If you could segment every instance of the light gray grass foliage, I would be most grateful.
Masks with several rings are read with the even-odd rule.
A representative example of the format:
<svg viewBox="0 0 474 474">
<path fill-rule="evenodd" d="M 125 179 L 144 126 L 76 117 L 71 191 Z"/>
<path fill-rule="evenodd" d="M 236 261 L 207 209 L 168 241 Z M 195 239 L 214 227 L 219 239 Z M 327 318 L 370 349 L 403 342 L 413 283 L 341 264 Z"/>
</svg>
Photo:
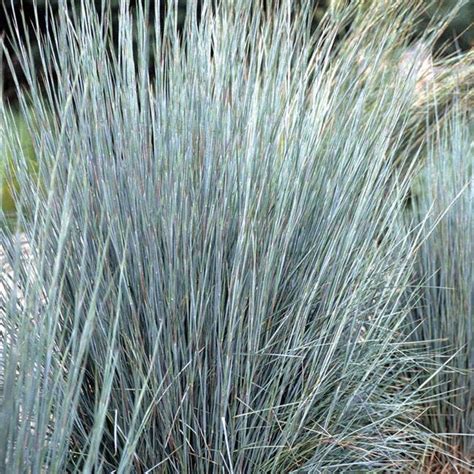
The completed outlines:
<svg viewBox="0 0 474 474">
<path fill-rule="evenodd" d="M 472 116 L 455 107 L 445 123 L 429 141 L 427 161 L 420 176 L 420 184 L 409 217 L 422 225 L 423 241 L 417 254 L 416 269 L 418 281 L 424 280 L 420 304 L 414 308 L 415 338 L 420 341 L 425 341 L 437 358 L 439 363 L 446 363 L 450 369 L 439 373 L 430 382 L 433 388 L 440 395 L 425 415 L 427 425 L 435 432 L 443 435 L 444 444 L 441 449 L 455 466 L 457 459 L 474 462 L 474 339 L 474 206 L 474 149 Z"/>
<path fill-rule="evenodd" d="M 289 1 L 268 17 L 250 1 L 224 2 L 213 12 L 207 3 L 198 29 L 195 13 L 189 11 L 183 41 L 177 36 L 172 8 L 159 35 L 159 23 L 148 25 L 140 8 L 135 23 L 122 2 L 117 55 L 110 53 L 107 28 L 87 1 L 76 20 L 63 5 L 58 23 L 42 41 L 43 92 L 34 78 L 31 49 L 35 39 L 17 49 L 31 89 L 20 98 L 33 135 L 39 176 L 28 175 L 22 153 L 11 145 L 20 183 L 19 208 L 31 210 L 18 216 L 31 247 L 31 261 L 21 260 L 14 234 L 3 231 L 2 240 L 14 275 L 11 290 L 1 295 L 4 346 L 0 442 L 0 470 L 40 472 L 286 472 L 405 471 L 418 464 L 431 436 L 418 421 L 431 394 L 418 389 L 432 360 L 406 335 L 414 300 L 406 301 L 416 246 L 400 224 L 413 165 L 403 153 L 416 75 L 402 75 L 385 60 L 403 45 L 413 19 L 413 6 L 401 1 L 373 11 L 337 48 L 334 41 L 346 16 L 326 20 L 315 39 L 309 35 L 310 7 L 290 16 Z M 148 76 L 148 47 L 156 48 L 153 80 Z M 147 28 L 155 28 L 155 39 L 148 45 Z"/>
</svg>

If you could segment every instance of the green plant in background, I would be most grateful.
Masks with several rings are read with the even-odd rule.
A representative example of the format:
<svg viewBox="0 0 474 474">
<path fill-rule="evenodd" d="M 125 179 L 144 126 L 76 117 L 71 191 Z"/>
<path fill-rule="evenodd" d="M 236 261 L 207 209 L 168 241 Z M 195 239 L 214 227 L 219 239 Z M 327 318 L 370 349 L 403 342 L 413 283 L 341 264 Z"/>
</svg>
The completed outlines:
<svg viewBox="0 0 474 474">
<path fill-rule="evenodd" d="M 439 135 L 428 143 L 428 159 L 422 171 L 422 179 L 409 216 L 422 227 L 423 241 L 416 257 L 417 282 L 424 279 L 420 303 L 414 310 L 414 334 L 416 341 L 426 341 L 438 362 L 449 361 L 450 372 L 442 373 L 429 380 L 431 387 L 440 395 L 438 399 L 428 404 L 428 410 L 424 416 L 427 425 L 435 432 L 443 435 L 443 445 L 439 452 L 444 452 L 445 458 L 432 459 L 434 465 L 447 459 L 454 472 L 474 457 L 473 431 L 474 425 L 474 304 L 473 300 L 474 278 L 474 149 L 472 117 L 464 114 L 456 107 L 439 131 Z"/>
<path fill-rule="evenodd" d="M 474 2 L 471 0 L 439 0 L 435 2 L 426 2 L 424 6 L 423 13 L 416 19 L 418 24 L 414 34 L 420 34 L 428 25 L 433 18 L 440 18 L 448 21 L 447 27 L 439 32 L 439 40 L 435 46 L 439 53 L 448 54 L 452 54 L 460 48 L 465 51 L 471 49 L 474 45 Z M 365 13 L 369 13 L 375 2 L 383 7 L 390 7 L 391 0 L 328 0 L 319 3 L 323 4 L 319 7 L 323 10 L 329 9 L 335 11 L 344 6 L 350 4 L 358 8 Z"/>
<path fill-rule="evenodd" d="M 460 2 L 457 0 L 443 0 L 428 6 L 427 11 L 428 15 L 445 14 L 449 14 L 451 9 L 460 6 L 459 11 L 451 21 L 448 28 L 443 34 L 441 39 L 447 49 L 447 52 L 452 53 L 458 46 L 466 50 L 474 48 L 474 2 L 470 0 Z"/>
<path fill-rule="evenodd" d="M 20 149 L 26 158 L 27 166 L 30 172 L 34 174 L 36 167 L 32 140 L 25 121 L 20 113 L 16 113 L 10 116 L 9 120 L 5 121 L 3 125 L 6 129 L 0 135 L 0 206 L 8 217 L 12 218 L 15 214 L 16 208 L 15 203 L 14 194 L 18 189 L 18 182 L 15 176 L 15 170 L 12 166 L 12 155 L 11 151 L 7 145 L 7 137 L 10 136 L 10 145 Z M 15 139 L 11 136 L 15 134 Z"/>
<path fill-rule="evenodd" d="M 442 393 L 425 381 L 446 375 L 445 360 L 433 361 L 433 349 L 424 339 L 412 343 L 412 319 L 424 281 L 412 282 L 421 241 L 404 228 L 405 201 L 425 143 L 412 129 L 419 76 L 414 65 L 403 76 L 392 58 L 404 51 L 423 2 L 394 1 L 387 8 L 374 4 L 337 46 L 334 40 L 354 12 L 351 8 L 326 17 L 312 36 L 310 4 L 291 12 L 289 0 L 268 17 L 251 1 L 225 2 L 215 11 L 206 1 L 199 26 L 195 10 L 189 10 L 182 38 L 177 32 L 176 11 L 168 10 L 163 33 L 151 44 L 145 15 L 139 6 L 135 24 L 124 1 L 117 28 L 118 46 L 115 53 L 109 49 L 110 30 L 99 20 L 91 1 L 84 2 L 77 22 L 65 6 L 59 12 L 58 25 L 41 51 L 42 89 L 35 80 L 32 43 L 16 49 L 29 82 L 29 93 L 19 92 L 19 102 L 34 139 L 37 174 L 28 173 L 28 158 L 13 134 L 5 136 L 19 185 L 19 224 L 31 248 L 27 259 L 21 253 L 17 234 L 5 228 L 0 237 L 9 269 L 0 276 L 0 317 L 3 328 L 1 376 L 0 471 L 27 472 L 348 472 L 413 471 L 443 440 L 422 424 L 427 403 L 441 403 Z M 149 49 L 154 50 L 154 74 L 150 77 Z M 1 109 L 0 122 L 5 131 L 9 115 Z"/>
</svg>

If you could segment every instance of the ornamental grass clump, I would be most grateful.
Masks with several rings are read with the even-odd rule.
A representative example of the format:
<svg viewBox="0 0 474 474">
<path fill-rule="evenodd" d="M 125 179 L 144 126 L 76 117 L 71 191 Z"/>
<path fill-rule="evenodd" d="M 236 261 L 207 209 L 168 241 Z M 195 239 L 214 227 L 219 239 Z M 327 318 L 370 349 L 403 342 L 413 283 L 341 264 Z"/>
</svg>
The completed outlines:
<svg viewBox="0 0 474 474">
<path fill-rule="evenodd" d="M 343 47 L 334 42 L 353 13 L 342 11 L 322 22 L 316 35 L 311 34 L 310 5 L 292 11 L 286 1 L 271 13 L 246 0 L 239 2 L 205 2 L 198 25 L 196 12 L 189 7 L 182 36 L 178 35 L 172 4 L 163 22 L 149 23 L 140 5 L 133 19 L 125 1 L 121 5 L 116 53 L 109 48 L 111 33 L 106 12 L 97 13 L 91 2 L 84 1 L 79 15 L 72 14 L 65 1 L 57 22 L 46 35 L 16 46 L 30 88 L 19 96 L 30 129 L 38 165 L 34 178 L 28 173 L 24 155 L 8 137 L 19 183 L 17 228 L 24 232 L 30 251 L 22 253 L 18 233 L 2 230 L 5 265 L 0 296 L 2 329 L 2 398 L 0 432 L 0 472 L 138 472 L 143 473 L 412 471 L 431 448 L 432 433 L 420 423 L 428 402 L 436 398 L 426 386 L 443 368 L 424 344 L 411 341 L 410 325 L 417 294 L 407 298 L 418 244 L 403 228 L 404 204 L 417 160 L 406 140 L 418 140 L 408 130 L 415 93 L 416 72 L 401 75 L 388 59 L 407 43 L 416 15 L 416 1 L 377 5 L 343 37 Z M 41 88 L 33 72 L 32 47 L 41 41 Z"/>
<path fill-rule="evenodd" d="M 474 278 L 474 206 L 474 157 L 472 115 L 464 112 L 457 104 L 437 132 L 437 138 L 429 141 L 427 159 L 419 178 L 418 192 L 409 212 L 410 222 L 421 225 L 423 239 L 416 257 L 415 271 L 418 281 L 424 281 L 420 294 L 420 304 L 413 309 L 413 320 L 415 325 L 414 336 L 417 341 L 425 341 L 439 362 L 449 365 L 449 370 L 438 373 L 430 382 L 432 388 L 440 396 L 428 406 L 423 420 L 431 430 L 441 436 L 439 452 L 430 459 L 433 467 L 440 463 L 450 466 L 454 473 L 474 467 L 474 405 L 474 340 L 474 311 L 473 300 Z"/>
</svg>

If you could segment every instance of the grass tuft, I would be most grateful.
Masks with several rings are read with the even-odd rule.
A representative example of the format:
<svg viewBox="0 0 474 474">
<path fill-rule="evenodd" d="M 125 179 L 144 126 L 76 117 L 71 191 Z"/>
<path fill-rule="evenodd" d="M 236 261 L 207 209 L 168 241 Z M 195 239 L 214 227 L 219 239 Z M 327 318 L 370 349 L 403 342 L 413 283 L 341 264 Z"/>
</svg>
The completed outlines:
<svg viewBox="0 0 474 474">
<path fill-rule="evenodd" d="M 86 0 L 77 16 L 64 3 L 57 22 L 46 35 L 15 46 L 30 89 L 18 92 L 38 163 L 34 177 L 28 171 L 23 150 L 10 146 L 20 188 L 16 195 L 19 210 L 17 230 L 22 229 L 29 245 L 28 255 L 23 254 L 17 232 L 1 230 L 6 265 L 1 277 L 0 312 L 3 327 L 0 444 L 0 471 L 187 473 L 224 472 L 412 472 L 432 445 L 432 432 L 422 424 L 428 404 L 440 396 L 426 388 L 426 373 L 436 374 L 443 369 L 423 340 L 412 339 L 412 321 L 423 282 L 413 284 L 413 275 L 421 263 L 417 251 L 421 242 L 404 226 L 405 204 L 424 144 L 411 129 L 418 76 L 415 66 L 402 73 L 392 58 L 406 48 L 422 2 L 394 1 L 382 9 L 377 2 L 337 41 L 355 10 L 344 8 L 326 17 L 312 35 L 310 2 L 293 12 L 288 1 L 275 6 L 272 16 L 245 0 L 238 2 L 204 3 L 199 24 L 195 10 L 189 8 L 182 38 L 177 32 L 175 9 L 169 8 L 164 23 L 149 24 L 141 6 L 132 16 L 125 1 L 121 2 L 117 52 L 111 52 L 109 19 Z M 41 87 L 35 79 L 31 50 L 36 40 L 41 43 Z M 1 124 L 7 123 L 9 113 L 2 107 Z M 426 45 L 437 36 L 426 33 Z"/>
<path fill-rule="evenodd" d="M 417 341 L 424 341 L 435 355 L 438 363 L 446 364 L 447 369 L 430 378 L 429 385 L 438 396 L 429 406 L 424 416 L 426 425 L 441 437 L 438 456 L 434 457 L 437 462 L 444 463 L 452 469 L 473 468 L 474 452 L 474 439 L 473 435 L 474 415 L 473 407 L 474 391 L 473 381 L 474 359 L 473 323 L 474 319 L 473 294 L 474 283 L 473 260 L 474 217 L 473 198 L 474 185 L 473 170 L 474 160 L 472 134 L 472 117 L 464 112 L 457 104 L 444 122 L 436 131 L 437 137 L 429 140 L 427 161 L 420 174 L 417 194 L 409 214 L 414 223 L 421 225 L 422 242 L 417 253 L 415 269 L 418 281 L 423 281 L 420 304 L 414 308 L 413 317 L 416 328 L 413 334 Z"/>
</svg>

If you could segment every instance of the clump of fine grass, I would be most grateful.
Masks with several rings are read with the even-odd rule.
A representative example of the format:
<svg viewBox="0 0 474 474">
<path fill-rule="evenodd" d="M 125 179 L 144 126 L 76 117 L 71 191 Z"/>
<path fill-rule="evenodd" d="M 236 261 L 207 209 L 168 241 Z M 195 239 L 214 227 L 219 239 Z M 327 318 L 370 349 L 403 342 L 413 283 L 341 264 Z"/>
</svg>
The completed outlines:
<svg viewBox="0 0 474 474">
<path fill-rule="evenodd" d="M 431 430 L 441 436 L 440 452 L 431 461 L 453 466 L 453 472 L 465 468 L 473 468 L 474 452 L 473 426 L 474 422 L 473 400 L 474 394 L 473 378 L 474 374 L 473 333 L 474 310 L 473 303 L 474 273 L 473 269 L 474 213 L 473 202 L 474 180 L 473 176 L 474 158 L 472 116 L 464 111 L 457 103 L 446 120 L 427 144 L 428 156 L 419 179 L 418 193 L 410 210 L 410 218 L 422 226 L 423 241 L 417 254 L 415 269 L 419 280 L 425 279 L 421 294 L 421 302 L 414 309 L 413 316 L 416 328 L 413 334 L 418 341 L 425 341 L 439 362 L 447 364 L 449 371 L 442 371 L 429 381 L 432 390 L 439 395 L 430 405 L 423 419 Z"/>
<path fill-rule="evenodd" d="M 413 24 L 417 3 L 394 2 L 382 11 L 378 8 L 345 37 L 343 47 L 333 43 L 349 15 L 343 11 L 321 23 L 317 36 L 310 35 L 310 5 L 291 12 L 287 1 L 268 15 L 253 2 L 205 3 L 198 28 L 196 11 L 189 9 L 182 39 L 178 36 L 173 8 L 169 8 L 162 31 L 157 18 L 150 45 L 145 14 L 139 5 L 135 22 L 122 1 L 116 54 L 110 51 L 106 12 L 101 17 L 87 0 L 78 16 L 70 15 L 65 1 L 57 23 L 42 41 L 42 89 L 34 79 L 30 43 L 16 46 L 30 89 L 19 98 L 31 130 L 38 164 L 37 176 L 28 175 L 23 152 L 11 149 L 20 184 L 19 209 L 30 209 L 33 217 L 17 216 L 31 248 L 26 259 L 14 233 L 1 233 L 9 268 L 2 274 L 3 374 L 0 438 L 0 470 L 64 472 L 313 472 L 411 470 L 429 445 L 430 434 L 418 421 L 431 394 L 418 389 L 432 361 L 428 352 L 405 336 L 415 301 L 405 297 L 412 278 L 415 246 L 400 224 L 414 164 L 400 149 L 407 139 L 417 74 L 401 75 L 386 62 L 409 38 L 399 33 Z M 148 49 L 154 49 L 154 74 L 149 76 Z M 371 71 L 360 67 L 361 54 Z"/>
</svg>

